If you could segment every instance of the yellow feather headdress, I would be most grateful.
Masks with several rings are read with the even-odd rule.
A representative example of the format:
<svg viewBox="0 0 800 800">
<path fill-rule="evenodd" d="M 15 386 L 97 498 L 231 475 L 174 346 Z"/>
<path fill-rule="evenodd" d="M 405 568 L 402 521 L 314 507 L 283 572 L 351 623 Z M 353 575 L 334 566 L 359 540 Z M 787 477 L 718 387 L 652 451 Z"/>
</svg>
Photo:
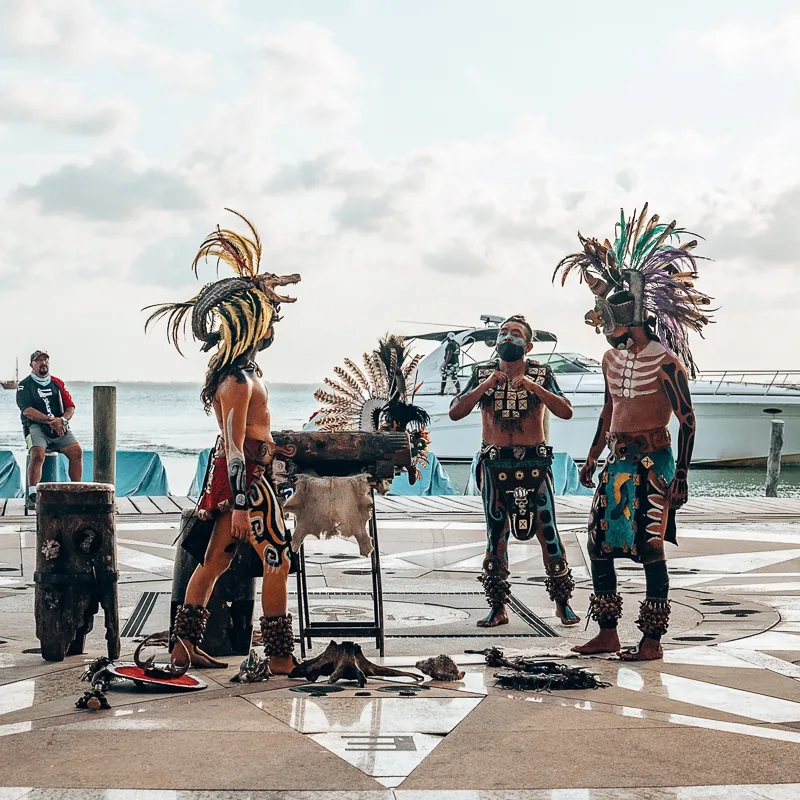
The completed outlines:
<svg viewBox="0 0 800 800">
<path fill-rule="evenodd" d="M 219 227 L 206 237 L 192 263 L 192 268 L 196 277 L 200 259 L 216 258 L 218 271 L 220 262 L 224 262 L 232 268 L 237 277 L 222 279 L 207 285 L 194 297 L 185 302 L 169 303 L 146 307 L 155 309 L 145 323 L 145 330 L 155 321 L 167 317 L 167 338 L 181 354 L 180 341 L 190 318 L 193 337 L 203 343 L 203 352 L 219 346 L 209 366 L 216 371 L 224 370 L 267 338 L 274 323 L 280 320 L 280 303 L 293 303 L 296 299 L 276 293 L 276 288 L 298 283 L 300 275 L 277 276 L 271 273 L 259 273 L 262 250 L 261 240 L 254 226 L 240 213 L 226 207 L 249 227 L 250 236 Z"/>
</svg>

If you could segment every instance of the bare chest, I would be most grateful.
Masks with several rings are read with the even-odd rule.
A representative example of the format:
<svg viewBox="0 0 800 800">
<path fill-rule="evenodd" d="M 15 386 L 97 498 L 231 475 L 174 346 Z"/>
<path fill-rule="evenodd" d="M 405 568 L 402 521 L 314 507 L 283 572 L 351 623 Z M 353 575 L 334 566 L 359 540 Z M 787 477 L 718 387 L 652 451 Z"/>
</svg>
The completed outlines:
<svg viewBox="0 0 800 800">
<path fill-rule="evenodd" d="M 659 342 L 653 341 L 638 353 L 627 351 L 611 351 L 605 363 L 605 373 L 609 391 L 616 401 L 623 401 L 663 393 L 660 377 L 661 366 L 668 355 L 665 349 Z"/>
</svg>

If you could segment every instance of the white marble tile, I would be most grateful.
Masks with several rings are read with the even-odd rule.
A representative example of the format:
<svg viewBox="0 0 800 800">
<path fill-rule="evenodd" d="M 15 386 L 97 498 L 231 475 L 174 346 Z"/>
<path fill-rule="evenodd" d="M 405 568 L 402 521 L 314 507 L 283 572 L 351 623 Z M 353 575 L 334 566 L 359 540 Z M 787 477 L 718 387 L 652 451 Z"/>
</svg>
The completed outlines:
<svg viewBox="0 0 800 800">
<path fill-rule="evenodd" d="M 18 800 L 31 791 L 30 787 L 0 787 L 0 800 Z"/>
<path fill-rule="evenodd" d="M 760 796 L 768 800 L 797 800 L 800 796 L 800 783 L 794 783 L 792 784 L 768 784 L 754 785 L 750 788 Z"/>
<path fill-rule="evenodd" d="M 375 777 L 406 777 L 443 741 L 443 736 L 414 733 L 387 735 L 328 733 L 310 734 L 311 739 L 368 775 Z"/>
<path fill-rule="evenodd" d="M 393 629 L 415 629 L 425 627 L 454 624 L 468 620 L 470 616 L 468 611 L 440 605 L 406 602 L 384 601 L 384 619 L 391 623 Z M 335 598 L 325 600 L 315 597 L 309 601 L 309 607 L 312 618 L 316 621 L 344 622 L 371 618 L 374 612 L 371 599 L 357 599 L 349 597 Z"/>
<path fill-rule="evenodd" d="M 404 697 L 337 698 L 333 696 L 315 698 L 299 695 L 292 698 L 271 699 L 267 698 L 260 704 L 262 709 L 299 732 L 309 734 L 337 732 L 375 734 L 405 734 L 410 733 L 447 734 L 472 711 L 477 707 L 483 698 L 454 697 L 450 698 Z"/>
<path fill-rule="evenodd" d="M 174 564 L 174 559 L 168 559 L 138 550 L 123 546 L 117 545 L 117 552 L 118 563 L 127 567 L 156 574 L 168 571 L 171 577 Z"/>
<path fill-rule="evenodd" d="M 35 689 L 35 679 L 29 679 L 18 681 L 0 686 L 0 715 L 27 708 L 33 705 Z"/>
<path fill-rule="evenodd" d="M 33 724 L 30 720 L 22 722 L 0 725 L 0 737 L 22 733 L 31 732 Z"/>
<path fill-rule="evenodd" d="M 671 559 L 669 565 L 676 569 L 697 569 L 703 572 L 718 572 L 739 574 L 748 572 L 795 559 L 800 558 L 800 549 L 778 550 L 681 557 Z"/>
<path fill-rule="evenodd" d="M 769 631 L 767 632 L 725 643 L 730 652 L 734 650 L 789 651 L 800 651 L 800 634 L 784 633 Z"/>
<path fill-rule="evenodd" d="M 697 706 L 766 722 L 777 723 L 793 721 L 800 721 L 800 703 L 757 693 L 735 689 L 711 683 L 629 666 L 619 666 L 617 674 L 617 685 L 621 688 L 650 694 Z"/>
<path fill-rule="evenodd" d="M 758 665 L 737 657 L 734 653 L 722 650 L 720 646 L 697 646 L 664 651 L 664 662 L 672 664 L 708 666 L 748 669 L 759 669 Z"/>
<path fill-rule="evenodd" d="M 796 679 L 800 679 L 800 665 L 777 658 L 755 650 L 751 650 L 731 648 L 727 651 L 741 660 L 749 662 L 751 666 L 768 670 L 784 676 Z M 724 651 L 728 650 L 727 645 L 723 644 L 718 646 L 720 650 Z"/>
</svg>

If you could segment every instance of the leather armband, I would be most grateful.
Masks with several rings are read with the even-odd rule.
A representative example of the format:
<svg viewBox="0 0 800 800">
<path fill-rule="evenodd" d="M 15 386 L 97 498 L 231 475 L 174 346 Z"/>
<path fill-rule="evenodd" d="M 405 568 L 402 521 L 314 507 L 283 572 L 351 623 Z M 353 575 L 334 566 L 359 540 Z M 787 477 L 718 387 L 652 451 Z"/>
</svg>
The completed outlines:
<svg viewBox="0 0 800 800">
<path fill-rule="evenodd" d="M 229 464 L 229 478 L 231 487 L 233 502 L 232 506 L 234 510 L 248 510 L 250 507 L 247 491 L 246 478 L 246 464 L 242 461 L 234 461 Z"/>
</svg>

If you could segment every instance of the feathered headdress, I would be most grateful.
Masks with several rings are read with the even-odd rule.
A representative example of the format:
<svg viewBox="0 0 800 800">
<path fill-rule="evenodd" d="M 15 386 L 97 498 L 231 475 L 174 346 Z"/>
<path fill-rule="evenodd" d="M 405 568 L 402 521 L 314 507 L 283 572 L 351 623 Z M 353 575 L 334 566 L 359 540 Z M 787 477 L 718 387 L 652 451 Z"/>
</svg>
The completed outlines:
<svg viewBox="0 0 800 800">
<path fill-rule="evenodd" d="M 696 238 L 681 244 L 681 236 L 693 236 L 682 228 L 677 228 L 675 220 L 668 224 L 660 223 L 658 214 L 647 219 L 648 207 L 646 203 L 640 214 L 635 213 L 626 221 L 623 210 L 616 228 L 614 244 L 586 238 L 578 234 L 583 250 L 565 257 L 555 269 L 553 280 L 560 271 L 562 287 L 572 272 L 577 272 L 596 297 L 595 309 L 585 314 L 586 323 L 608 334 L 617 326 L 651 325 L 660 342 L 681 360 L 694 378 L 696 372 L 688 340 L 688 333 L 691 329 L 702 334 L 703 327 L 710 322 L 710 298 L 695 288 L 698 257 L 691 252 L 697 245 Z"/>
<path fill-rule="evenodd" d="M 226 262 L 238 276 L 222 279 L 207 285 L 196 296 L 185 302 L 169 303 L 146 307 L 155 309 L 145 323 L 145 330 L 156 320 L 167 317 L 167 338 L 181 354 L 180 337 L 186 333 L 186 325 L 190 318 L 193 337 L 203 343 L 202 351 L 207 351 L 217 345 L 219 349 L 212 359 L 212 369 L 219 371 L 231 366 L 242 356 L 267 339 L 273 324 L 281 319 L 279 312 L 281 303 L 293 303 L 296 299 L 277 294 L 276 288 L 298 283 L 300 275 L 281 276 L 259 272 L 262 252 L 261 240 L 254 226 L 241 213 L 225 208 L 245 222 L 252 236 L 247 236 L 219 227 L 204 240 L 192 264 L 195 277 L 201 259 L 216 258 L 218 271 L 220 262 Z"/>
<path fill-rule="evenodd" d="M 408 383 L 423 356 L 419 355 L 411 356 L 403 337 L 389 335 L 379 341 L 378 347 L 370 353 L 363 353 L 363 369 L 349 359 L 344 359 L 345 367 L 334 367 L 335 379 L 325 378 L 324 382 L 329 389 L 319 389 L 314 396 L 323 405 L 314 418 L 318 428 L 324 431 L 343 431 L 347 430 L 408 432 L 412 441 L 412 454 L 416 463 L 427 463 L 426 451 L 430 440 L 425 428 L 430 422 L 430 417 L 424 409 L 410 402 Z"/>
</svg>

